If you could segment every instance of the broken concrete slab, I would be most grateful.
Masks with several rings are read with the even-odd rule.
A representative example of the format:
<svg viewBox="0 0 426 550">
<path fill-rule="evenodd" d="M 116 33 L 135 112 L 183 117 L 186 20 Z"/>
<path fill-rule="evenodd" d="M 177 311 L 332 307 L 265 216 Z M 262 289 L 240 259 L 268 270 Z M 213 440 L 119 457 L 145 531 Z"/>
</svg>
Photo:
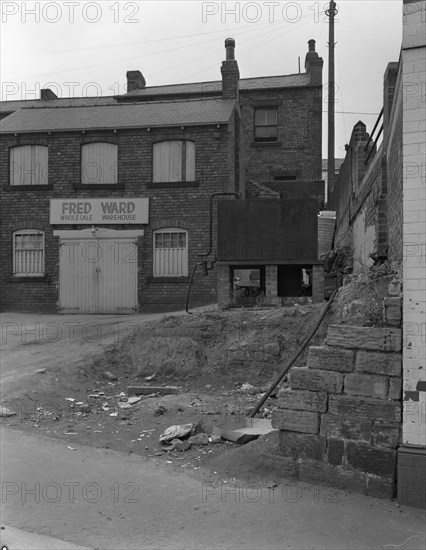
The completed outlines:
<svg viewBox="0 0 426 550">
<path fill-rule="evenodd" d="M 188 442 L 192 445 L 208 445 L 209 441 L 209 436 L 205 433 L 198 433 L 198 434 L 191 436 L 188 440 Z"/>
<path fill-rule="evenodd" d="M 117 381 L 118 379 L 118 377 L 110 372 L 108 371 L 104 371 L 103 373 L 103 377 L 108 380 L 111 381 Z"/>
<path fill-rule="evenodd" d="M 1 405 L 0 408 L 0 417 L 9 417 L 13 416 L 17 414 L 16 412 L 9 409 L 4 405 Z"/>
<path fill-rule="evenodd" d="M 179 393 L 179 388 L 176 386 L 130 386 L 126 388 L 129 395 L 140 395 L 161 394 L 159 395 L 175 394 Z"/>
</svg>

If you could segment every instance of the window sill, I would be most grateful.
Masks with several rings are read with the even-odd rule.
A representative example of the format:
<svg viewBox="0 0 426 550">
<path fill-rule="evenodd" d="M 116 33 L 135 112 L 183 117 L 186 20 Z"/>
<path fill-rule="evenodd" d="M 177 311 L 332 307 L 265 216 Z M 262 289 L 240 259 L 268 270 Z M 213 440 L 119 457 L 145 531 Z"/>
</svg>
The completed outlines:
<svg viewBox="0 0 426 550">
<path fill-rule="evenodd" d="M 188 284 L 189 282 L 189 278 L 188 276 L 180 277 L 156 277 L 152 276 L 147 278 L 147 281 L 150 283 L 160 284 L 167 283 L 179 283 Z"/>
<path fill-rule="evenodd" d="M 53 189 L 53 185 L 9 185 L 11 184 L 3 186 L 3 190 L 8 191 L 19 191 L 38 190 L 36 191 L 45 190 L 49 190 Z"/>
<path fill-rule="evenodd" d="M 49 276 L 33 276 L 35 277 L 27 276 L 13 276 L 13 275 L 8 278 L 8 282 L 11 283 L 50 283 L 51 281 Z"/>
<path fill-rule="evenodd" d="M 255 141 L 251 143 L 251 147 L 257 148 L 258 147 L 281 147 L 282 145 L 283 144 L 279 141 L 264 141 L 266 142 L 261 141 L 257 142 L 258 141 Z"/>
<path fill-rule="evenodd" d="M 110 189 L 117 189 L 121 190 L 125 188 L 123 183 L 115 183 L 105 184 L 107 183 L 99 184 L 84 184 L 79 182 L 74 184 L 74 189 L 83 190 L 83 189 L 88 190 Z"/>
<path fill-rule="evenodd" d="M 148 182 L 147 184 L 147 188 L 188 188 L 199 187 L 199 181 L 183 181 L 181 182 Z"/>
</svg>

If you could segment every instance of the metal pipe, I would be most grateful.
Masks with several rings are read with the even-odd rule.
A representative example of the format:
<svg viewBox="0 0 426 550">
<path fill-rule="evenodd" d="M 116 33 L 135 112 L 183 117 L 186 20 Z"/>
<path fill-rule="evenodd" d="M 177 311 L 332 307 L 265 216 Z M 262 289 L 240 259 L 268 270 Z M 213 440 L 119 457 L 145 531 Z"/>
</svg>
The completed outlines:
<svg viewBox="0 0 426 550">
<path fill-rule="evenodd" d="M 211 195 L 210 198 L 210 211 L 209 234 L 209 251 L 205 253 L 199 253 L 198 255 L 203 257 L 208 256 L 211 254 L 213 246 L 213 199 L 218 196 L 235 196 L 240 199 L 240 194 L 233 192 L 219 192 Z"/>
<path fill-rule="evenodd" d="M 203 262 L 200 262 L 196 263 L 192 271 L 188 287 L 186 302 L 185 307 L 186 313 L 191 314 L 193 313 L 188 310 L 188 307 L 190 292 L 194 275 L 197 268 L 199 266 L 203 264 Z"/>
<path fill-rule="evenodd" d="M 329 300 L 325 306 L 314 328 L 296 352 L 285 365 L 277 380 L 273 382 L 267 391 L 253 410 L 250 414 L 248 418 L 254 418 L 254 417 L 266 401 L 278 384 L 281 382 L 285 375 L 305 349 L 317 331 L 330 307 L 339 289 L 335 289 Z"/>
</svg>

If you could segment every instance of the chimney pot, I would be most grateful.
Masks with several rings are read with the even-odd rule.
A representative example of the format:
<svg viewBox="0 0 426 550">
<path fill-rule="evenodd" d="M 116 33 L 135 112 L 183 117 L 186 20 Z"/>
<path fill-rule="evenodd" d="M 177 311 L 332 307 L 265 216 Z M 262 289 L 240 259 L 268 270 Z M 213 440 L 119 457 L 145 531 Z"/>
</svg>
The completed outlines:
<svg viewBox="0 0 426 550">
<path fill-rule="evenodd" d="M 226 60 L 234 60 L 235 58 L 235 40 L 232 38 L 228 38 L 225 40 L 226 56 Z"/>
<path fill-rule="evenodd" d="M 313 39 L 312 39 L 308 41 L 309 49 L 309 51 L 311 51 L 315 52 L 315 47 L 316 41 Z"/>
</svg>

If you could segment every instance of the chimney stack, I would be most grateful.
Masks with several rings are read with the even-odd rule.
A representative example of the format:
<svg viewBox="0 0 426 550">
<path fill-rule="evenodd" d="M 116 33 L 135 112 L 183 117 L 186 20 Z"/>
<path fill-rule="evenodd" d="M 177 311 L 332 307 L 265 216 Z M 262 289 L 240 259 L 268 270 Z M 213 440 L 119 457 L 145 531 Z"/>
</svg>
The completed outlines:
<svg viewBox="0 0 426 550">
<path fill-rule="evenodd" d="M 40 90 L 40 99 L 43 101 L 47 101 L 51 100 L 58 99 L 58 97 L 51 89 L 47 88 Z"/>
<path fill-rule="evenodd" d="M 133 70 L 135 71 L 129 71 L 126 73 L 127 81 L 127 92 L 131 91 L 145 88 L 146 84 L 146 83 L 145 79 L 142 73 L 138 70 Z"/>
<path fill-rule="evenodd" d="M 309 49 L 305 59 L 305 69 L 307 73 L 310 73 L 311 77 L 311 85 L 322 85 L 322 77 L 323 63 L 323 59 L 319 57 L 315 49 L 316 41 L 312 39 L 308 41 L 308 45 Z"/>
<path fill-rule="evenodd" d="M 239 93 L 239 70 L 237 62 L 235 59 L 235 41 L 232 37 L 225 40 L 226 60 L 222 62 L 221 72 L 222 74 L 222 95 L 223 99 L 238 99 Z"/>
</svg>

